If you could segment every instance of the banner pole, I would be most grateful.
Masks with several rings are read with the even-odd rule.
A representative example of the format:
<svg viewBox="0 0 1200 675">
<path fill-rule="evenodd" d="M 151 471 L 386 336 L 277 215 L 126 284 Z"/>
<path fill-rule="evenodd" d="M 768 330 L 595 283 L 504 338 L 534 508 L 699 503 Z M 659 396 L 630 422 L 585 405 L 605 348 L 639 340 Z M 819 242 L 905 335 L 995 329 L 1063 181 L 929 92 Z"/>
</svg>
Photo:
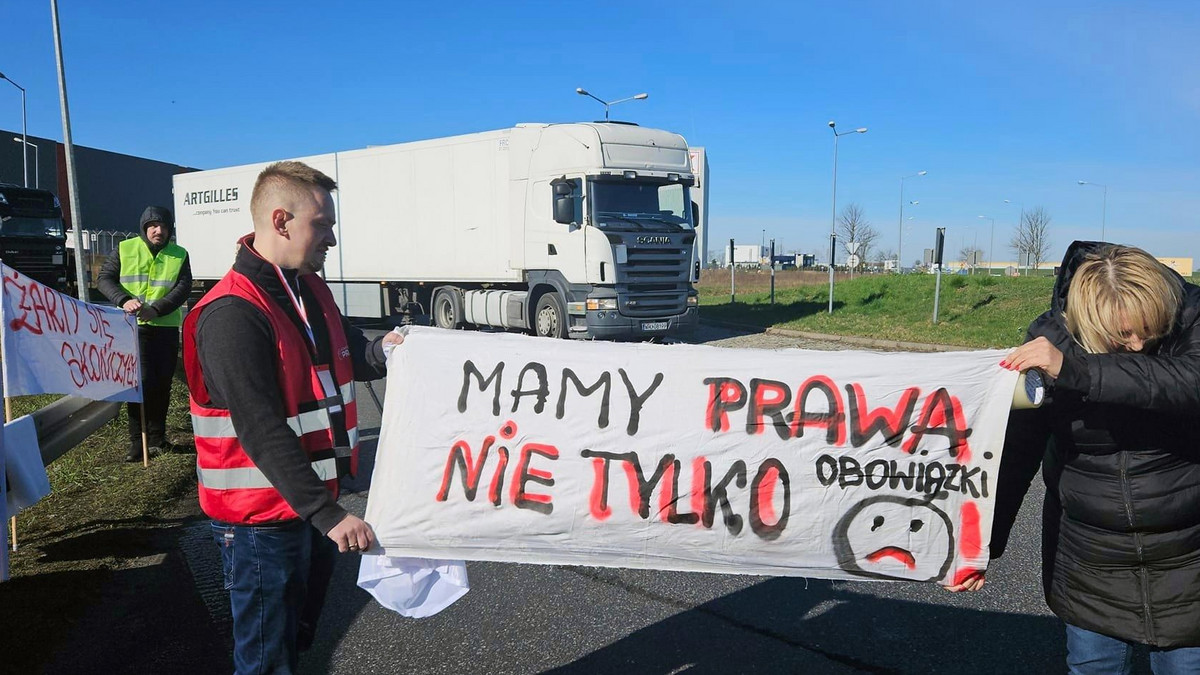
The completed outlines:
<svg viewBox="0 0 1200 675">
<path fill-rule="evenodd" d="M 10 519 L 11 549 L 14 553 L 18 550 L 17 533 L 17 519 L 14 514 Z M 12 419 L 11 402 L 11 397 L 4 396 L 4 401 L 5 423 L 7 424 Z"/>
<path fill-rule="evenodd" d="M 143 464 L 144 468 L 148 468 L 149 464 L 145 411 L 145 401 L 143 395 L 143 401 L 139 407 L 140 413 L 142 449 L 143 449 Z"/>
<path fill-rule="evenodd" d="M 136 317 L 133 321 L 135 333 L 135 341 L 138 357 L 138 364 L 139 388 L 141 395 L 141 399 L 139 407 L 140 416 L 141 436 L 143 455 L 143 467 L 148 469 L 149 463 L 148 444 L 145 411 L 146 399 L 143 374 L 145 370 L 143 362 L 144 355 L 141 351 L 141 336 Z"/>
</svg>

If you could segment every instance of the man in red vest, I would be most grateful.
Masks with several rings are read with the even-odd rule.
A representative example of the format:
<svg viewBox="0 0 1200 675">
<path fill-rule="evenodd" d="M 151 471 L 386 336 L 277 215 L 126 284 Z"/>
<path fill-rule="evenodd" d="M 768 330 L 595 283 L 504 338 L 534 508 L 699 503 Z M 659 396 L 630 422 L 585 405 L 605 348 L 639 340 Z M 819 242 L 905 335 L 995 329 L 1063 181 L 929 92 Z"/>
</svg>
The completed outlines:
<svg viewBox="0 0 1200 675">
<path fill-rule="evenodd" d="M 299 652 L 311 644 L 336 552 L 368 550 L 374 540 L 370 526 L 338 505 L 338 478 L 357 469 L 358 433 L 354 381 L 383 378 L 385 371 L 383 344 L 400 344 L 402 337 L 393 333 L 370 342 L 342 316 L 318 271 L 323 267 L 327 250 L 335 245 L 335 212 L 330 192 L 338 187 L 328 176 L 300 162 L 281 162 L 269 166 L 258 176 L 249 204 L 255 231 L 242 239 L 232 270 L 191 310 L 184 324 L 184 353 L 196 446 L 199 497 L 221 551 L 233 614 L 234 664 L 237 673 L 294 672 Z"/>
</svg>

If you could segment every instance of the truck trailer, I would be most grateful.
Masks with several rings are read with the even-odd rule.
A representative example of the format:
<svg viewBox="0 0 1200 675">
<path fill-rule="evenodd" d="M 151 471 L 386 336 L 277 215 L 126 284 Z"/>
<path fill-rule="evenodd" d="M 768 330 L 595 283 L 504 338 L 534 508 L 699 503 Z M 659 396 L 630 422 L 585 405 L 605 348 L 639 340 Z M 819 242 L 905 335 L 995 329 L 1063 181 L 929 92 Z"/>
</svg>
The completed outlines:
<svg viewBox="0 0 1200 675">
<path fill-rule="evenodd" d="M 430 323 L 445 328 L 484 327 L 527 331 L 546 337 L 641 339 L 690 331 L 699 323 L 695 287 L 700 267 L 695 227 L 702 205 L 693 203 L 691 188 L 695 181 L 685 140 L 675 133 L 616 122 L 552 124 L 528 123 L 507 129 L 297 158 L 334 178 L 338 246 L 330 251 L 323 273 L 347 316 L 386 319 L 399 323 Z M 174 175 L 174 195 L 178 242 L 188 250 L 194 278 L 202 292 L 224 275 L 233 261 L 236 240 L 253 229 L 249 206 L 254 180 L 267 163 Z"/>
</svg>

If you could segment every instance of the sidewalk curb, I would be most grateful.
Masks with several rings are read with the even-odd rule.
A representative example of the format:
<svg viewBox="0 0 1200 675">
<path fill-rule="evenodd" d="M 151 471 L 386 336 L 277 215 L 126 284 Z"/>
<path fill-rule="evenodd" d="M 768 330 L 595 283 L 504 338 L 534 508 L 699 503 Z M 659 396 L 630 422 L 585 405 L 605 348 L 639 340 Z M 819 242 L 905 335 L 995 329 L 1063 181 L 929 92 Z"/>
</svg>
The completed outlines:
<svg viewBox="0 0 1200 675">
<path fill-rule="evenodd" d="M 707 325 L 719 327 L 753 331 L 773 335 L 844 343 L 851 345 L 903 351 L 925 352 L 975 351 L 979 348 L 960 346 L 909 342 L 861 337 L 815 333 L 790 329 L 760 326 L 712 320 L 701 318 L 700 322 Z"/>
</svg>

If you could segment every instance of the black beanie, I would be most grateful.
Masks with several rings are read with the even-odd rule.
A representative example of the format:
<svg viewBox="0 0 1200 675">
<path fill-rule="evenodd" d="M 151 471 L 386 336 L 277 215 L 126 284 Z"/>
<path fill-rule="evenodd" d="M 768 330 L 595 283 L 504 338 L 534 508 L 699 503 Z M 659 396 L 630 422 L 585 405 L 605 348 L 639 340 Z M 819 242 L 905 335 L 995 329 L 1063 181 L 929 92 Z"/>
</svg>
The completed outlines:
<svg viewBox="0 0 1200 675">
<path fill-rule="evenodd" d="M 146 231 L 148 224 L 152 222 L 159 222 L 166 226 L 169 231 L 173 231 L 174 223 L 173 215 L 169 208 L 158 206 L 148 206 L 144 211 L 141 217 L 140 226 L 142 233 Z"/>
</svg>

